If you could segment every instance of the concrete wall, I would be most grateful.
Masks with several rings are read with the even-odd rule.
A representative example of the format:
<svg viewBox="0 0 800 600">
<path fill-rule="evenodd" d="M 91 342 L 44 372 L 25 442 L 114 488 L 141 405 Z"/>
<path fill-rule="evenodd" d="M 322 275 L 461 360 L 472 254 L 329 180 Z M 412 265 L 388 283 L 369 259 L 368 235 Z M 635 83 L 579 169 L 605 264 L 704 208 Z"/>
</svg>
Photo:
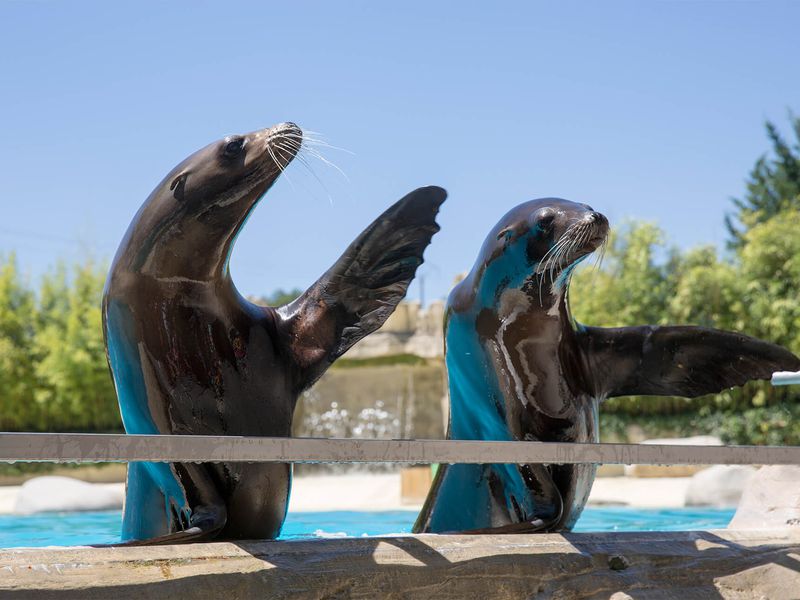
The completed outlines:
<svg viewBox="0 0 800 600">
<path fill-rule="evenodd" d="M 443 301 L 435 301 L 425 308 L 421 308 L 418 302 L 401 302 L 394 312 L 380 329 L 362 340 L 346 353 L 345 357 L 359 359 L 402 354 L 411 354 L 427 358 L 443 357 L 443 327 L 444 305 Z"/>
<path fill-rule="evenodd" d="M 418 536 L 277 542 L 222 543 L 142 548 L 79 548 L 8 550 L 0 552 L 0 597 L 5 599 L 100 598 L 128 599 L 207 598 L 233 600 L 249 598 L 344 598 L 529 599 L 763 599 L 776 600 L 797 598 L 800 587 L 800 532 L 793 528 L 780 531 L 733 531 L 493 536 Z"/>
<path fill-rule="evenodd" d="M 425 439 L 439 439 L 444 437 L 444 416 L 447 407 L 444 398 L 446 393 L 445 374 L 442 365 L 434 363 L 429 365 L 402 365 L 330 369 L 313 388 L 300 397 L 294 418 L 293 435 L 300 437 L 412 438 Z"/>
</svg>

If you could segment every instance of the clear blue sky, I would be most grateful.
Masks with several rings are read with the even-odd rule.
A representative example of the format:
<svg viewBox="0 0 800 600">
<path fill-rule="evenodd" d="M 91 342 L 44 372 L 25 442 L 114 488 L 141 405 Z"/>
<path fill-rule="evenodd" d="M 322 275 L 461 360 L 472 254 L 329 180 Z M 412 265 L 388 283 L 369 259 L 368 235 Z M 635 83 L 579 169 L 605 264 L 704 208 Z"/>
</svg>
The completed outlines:
<svg viewBox="0 0 800 600">
<path fill-rule="evenodd" d="M 242 293 L 267 293 L 279 287 L 308 287 L 334 260 L 361 229 L 392 202 L 416 186 L 433 183 L 446 187 L 451 195 L 440 216 L 441 230 L 426 254 L 426 297 L 445 296 L 456 273 L 469 269 L 487 231 L 507 209 L 529 198 L 552 195 L 589 203 L 617 224 L 629 217 L 657 221 L 679 246 L 724 242 L 723 215 L 758 155 L 768 148 L 762 125 L 767 117 L 785 127 L 787 109 L 800 110 L 800 2 L 390 3 L 224 2 L 3 2 L 0 6 L 0 215 L 0 252 L 16 250 L 21 267 L 34 280 L 59 258 L 74 259 L 88 252 L 109 259 L 135 211 L 157 182 L 186 155 L 218 137 L 292 120 L 354 153 L 326 152 L 348 175 L 349 181 L 319 162 L 314 168 L 325 187 L 295 163 L 289 171 L 294 187 L 280 180 L 257 209 L 238 242 L 233 259 L 234 278 Z M 416 282 L 409 295 L 420 295 Z"/>
</svg>

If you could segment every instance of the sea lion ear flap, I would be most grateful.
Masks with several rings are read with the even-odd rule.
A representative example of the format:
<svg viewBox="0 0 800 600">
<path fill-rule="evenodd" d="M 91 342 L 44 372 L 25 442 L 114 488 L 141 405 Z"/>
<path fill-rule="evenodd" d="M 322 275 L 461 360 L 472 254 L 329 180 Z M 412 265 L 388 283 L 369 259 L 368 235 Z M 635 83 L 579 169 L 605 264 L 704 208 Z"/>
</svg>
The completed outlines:
<svg viewBox="0 0 800 600">
<path fill-rule="evenodd" d="M 597 396 L 651 395 L 695 397 L 742 385 L 751 380 L 769 380 L 775 371 L 800 371 L 800 359 L 783 347 L 737 333 L 699 327 L 681 326 L 656 327 L 640 326 L 617 328 L 582 328 L 579 333 L 583 352 L 588 383 Z"/>
<path fill-rule="evenodd" d="M 188 177 L 188 172 L 183 172 L 176 177 L 172 182 L 170 186 L 170 190 L 173 191 L 173 195 L 177 201 L 183 201 L 184 199 L 185 182 Z"/>
<path fill-rule="evenodd" d="M 296 362 L 301 368 L 301 388 L 311 385 L 332 362 L 357 342 L 380 327 L 404 297 L 419 265 L 423 262 L 423 252 L 439 228 L 435 218 L 447 195 L 441 187 L 430 186 L 415 190 L 394 204 L 365 229 L 330 269 L 298 299 L 278 311 L 284 318 L 285 337 Z"/>
</svg>

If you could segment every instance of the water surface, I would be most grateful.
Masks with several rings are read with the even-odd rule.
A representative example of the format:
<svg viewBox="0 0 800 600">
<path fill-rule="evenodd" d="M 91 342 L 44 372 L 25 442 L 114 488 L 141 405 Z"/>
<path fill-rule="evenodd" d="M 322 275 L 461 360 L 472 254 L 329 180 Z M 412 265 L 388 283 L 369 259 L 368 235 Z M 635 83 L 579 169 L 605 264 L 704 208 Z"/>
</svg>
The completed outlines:
<svg viewBox="0 0 800 600">
<path fill-rule="evenodd" d="M 118 542 L 121 528 L 121 511 L 105 511 L 100 512 L 46 513 L 25 516 L 0 515 L 0 548 L 80 545 Z M 623 507 L 587 507 L 575 528 L 576 532 L 639 531 L 669 531 L 717 529 L 726 527 L 736 509 L 700 508 L 639 509 Z M 418 511 L 390 511 L 370 512 L 348 511 L 328 511 L 324 512 L 298 512 L 289 514 L 280 539 L 324 538 L 409 533 Z"/>
</svg>

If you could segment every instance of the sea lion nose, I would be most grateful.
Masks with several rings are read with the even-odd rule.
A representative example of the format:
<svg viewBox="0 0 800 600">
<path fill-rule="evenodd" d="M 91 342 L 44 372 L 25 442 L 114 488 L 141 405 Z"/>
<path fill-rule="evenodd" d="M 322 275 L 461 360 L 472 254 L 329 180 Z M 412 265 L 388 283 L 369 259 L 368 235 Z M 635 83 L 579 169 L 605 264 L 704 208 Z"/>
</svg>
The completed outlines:
<svg viewBox="0 0 800 600">
<path fill-rule="evenodd" d="M 285 122 L 276 126 L 275 129 L 276 133 L 294 133 L 302 135 L 302 129 L 296 124 L 292 122 Z"/>
</svg>

